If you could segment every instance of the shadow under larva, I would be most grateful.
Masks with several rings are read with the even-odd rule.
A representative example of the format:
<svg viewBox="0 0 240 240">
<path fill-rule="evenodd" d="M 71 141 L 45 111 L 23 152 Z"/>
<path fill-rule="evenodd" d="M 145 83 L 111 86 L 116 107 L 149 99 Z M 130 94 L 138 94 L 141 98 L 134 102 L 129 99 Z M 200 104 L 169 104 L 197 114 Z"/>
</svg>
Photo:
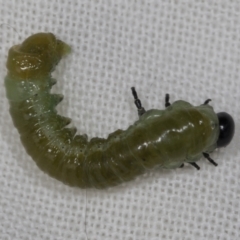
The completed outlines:
<svg viewBox="0 0 240 240">
<path fill-rule="evenodd" d="M 88 188 L 92 187 L 101 189 L 116 185 L 133 179 L 137 176 L 155 167 L 172 168 L 184 167 L 184 163 L 188 163 L 200 170 L 196 162 L 203 156 L 214 165 L 218 165 L 208 155 L 217 148 L 228 145 L 232 140 L 234 133 L 234 121 L 230 115 L 223 112 L 216 114 L 209 104 L 210 98 L 199 106 L 194 106 L 187 102 L 180 100 L 170 104 L 168 93 L 165 99 L 166 110 L 151 109 L 146 111 L 142 106 L 134 86 L 132 92 L 138 112 L 139 119 L 126 130 L 118 130 L 110 134 L 107 139 L 101 138 L 93 138 L 89 141 L 86 135 L 76 135 L 76 129 L 65 127 L 70 123 L 70 119 L 57 114 L 56 105 L 63 99 L 62 95 L 50 93 L 52 86 L 57 82 L 50 75 L 62 57 L 70 53 L 70 46 L 58 39 L 51 33 L 37 33 L 26 39 L 22 44 L 13 46 L 9 51 L 7 63 L 8 74 L 5 79 L 5 85 L 10 107 L 10 112 L 15 126 L 18 130 L 23 145 L 28 153 L 40 168 L 51 176 L 71 186 L 77 186 L 81 188 Z"/>
</svg>

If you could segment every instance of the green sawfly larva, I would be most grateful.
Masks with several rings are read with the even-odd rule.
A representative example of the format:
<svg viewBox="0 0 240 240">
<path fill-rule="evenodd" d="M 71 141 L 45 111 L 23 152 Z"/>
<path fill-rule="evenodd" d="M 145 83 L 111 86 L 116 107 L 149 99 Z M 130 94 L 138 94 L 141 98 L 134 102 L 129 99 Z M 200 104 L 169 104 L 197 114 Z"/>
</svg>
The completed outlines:
<svg viewBox="0 0 240 240">
<path fill-rule="evenodd" d="M 107 139 L 99 138 L 93 138 L 89 141 L 86 135 L 76 135 L 76 129 L 65 127 L 70 123 L 70 119 L 57 114 L 56 105 L 63 99 L 62 95 L 50 93 L 52 85 L 56 83 L 51 74 L 61 58 L 70 52 L 70 47 L 50 33 L 37 33 L 26 39 L 22 44 L 13 46 L 9 51 L 7 63 L 8 72 L 4 82 L 10 106 L 10 112 L 15 126 L 18 130 L 23 144 L 27 152 L 41 169 L 53 177 L 71 186 L 77 186 L 81 188 L 88 188 L 92 187 L 100 189 L 116 185 L 130 180 L 154 167 L 173 168 L 183 167 L 184 163 L 188 163 L 199 169 L 196 162 L 203 156 L 214 165 L 218 165 L 208 155 L 217 148 L 228 145 L 232 140 L 234 133 L 234 120 L 229 114 L 223 112 L 216 114 L 209 104 L 210 98 L 199 106 L 194 106 L 187 102 L 179 100 L 170 105 L 168 93 L 165 101 L 166 110 L 153 109 L 146 111 L 142 106 L 134 86 L 132 92 L 139 116 L 138 120 L 126 130 L 118 130 L 110 134 Z"/>
</svg>

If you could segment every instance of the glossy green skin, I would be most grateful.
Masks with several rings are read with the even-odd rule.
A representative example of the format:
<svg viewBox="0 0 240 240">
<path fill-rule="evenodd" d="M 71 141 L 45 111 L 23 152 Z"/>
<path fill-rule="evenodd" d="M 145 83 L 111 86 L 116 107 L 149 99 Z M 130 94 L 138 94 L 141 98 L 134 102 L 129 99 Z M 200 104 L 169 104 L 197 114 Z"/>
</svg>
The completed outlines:
<svg viewBox="0 0 240 240">
<path fill-rule="evenodd" d="M 17 53 L 21 52 L 16 65 L 16 47 L 10 50 L 7 66 L 9 71 L 5 80 L 5 84 L 10 106 L 10 111 L 14 124 L 18 130 L 23 144 L 26 150 L 40 168 L 51 176 L 69 185 L 84 188 L 92 187 L 101 189 L 119 184 L 124 181 L 128 181 L 154 167 L 176 168 L 185 162 L 197 162 L 202 156 L 202 152 L 211 152 L 215 149 L 219 133 L 218 119 L 211 106 L 203 105 L 195 107 L 185 101 L 177 101 L 165 110 L 149 110 L 137 121 L 125 131 L 118 130 L 110 134 L 107 139 L 95 138 L 88 141 L 86 135 L 75 135 L 76 130 L 64 127 L 70 123 L 70 119 L 58 115 L 54 107 L 63 99 L 61 95 L 50 94 L 51 86 L 56 82 L 51 77 L 51 73 L 61 58 L 69 52 L 69 47 L 64 42 L 59 43 L 53 35 L 41 33 L 30 37 L 21 45 L 17 47 Z M 35 65 L 36 57 L 43 62 L 47 62 L 47 66 Z M 21 62 L 26 62 L 24 56 L 28 56 L 27 66 L 22 67 Z M 36 49 L 35 40 L 39 40 L 40 47 L 33 51 L 32 48 Z M 35 61 L 31 61 L 33 52 Z M 52 54 L 49 61 L 49 50 Z M 22 68 L 16 68 L 17 64 Z"/>
</svg>

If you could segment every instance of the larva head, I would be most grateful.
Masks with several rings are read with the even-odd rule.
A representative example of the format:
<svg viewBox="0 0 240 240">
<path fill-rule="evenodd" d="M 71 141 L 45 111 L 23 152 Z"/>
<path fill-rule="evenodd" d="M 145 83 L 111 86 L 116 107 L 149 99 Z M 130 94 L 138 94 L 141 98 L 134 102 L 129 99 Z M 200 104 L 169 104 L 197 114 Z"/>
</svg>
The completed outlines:
<svg viewBox="0 0 240 240">
<path fill-rule="evenodd" d="M 16 45 L 12 47 L 9 51 L 7 63 L 7 67 L 10 74 L 17 77 L 22 79 L 37 78 L 48 75 L 53 71 L 55 67 L 63 56 L 70 52 L 70 47 L 62 41 L 57 39 L 52 33 L 38 33 L 33 35 L 28 38 L 20 45 Z"/>
<path fill-rule="evenodd" d="M 218 148 L 219 147 L 224 147 L 228 145 L 231 141 L 234 135 L 235 129 L 235 124 L 233 119 L 228 113 L 224 112 L 221 112 L 217 114 L 219 122 L 219 127 L 220 131 L 217 143 Z"/>
</svg>

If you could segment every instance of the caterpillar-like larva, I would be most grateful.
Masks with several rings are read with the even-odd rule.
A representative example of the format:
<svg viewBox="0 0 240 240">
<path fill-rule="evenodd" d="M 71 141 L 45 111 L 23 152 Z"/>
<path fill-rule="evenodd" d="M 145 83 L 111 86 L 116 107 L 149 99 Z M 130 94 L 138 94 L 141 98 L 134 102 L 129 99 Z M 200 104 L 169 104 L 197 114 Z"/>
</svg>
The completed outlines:
<svg viewBox="0 0 240 240">
<path fill-rule="evenodd" d="M 132 91 L 139 114 L 139 119 L 125 131 L 118 130 L 110 134 L 107 139 L 99 138 L 92 138 L 89 142 L 86 135 L 76 135 L 76 129 L 65 127 L 70 123 L 70 119 L 57 114 L 55 107 L 63 99 L 62 95 L 50 94 L 51 86 L 57 82 L 51 77 L 51 73 L 62 57 L 70 52 L 70 47 L 50 33 L 38 33 L 29 37 L 20 45 L 13 46 L 9 51 L 7 63 L 8 73 L 5 79 L 5 85 L 10 107 L 10 112 L 15 126 L 20 134 L 22 143 L 28 153 L 42 170 L 51 176 L 69 185 L 84 188 L 104 188 L 116 185 L 124 181 L 128 181 L 154 167 L 173 168 L 182 167 L 185 162 L 190 164 L 199 169 L 196 162 L 203 156 L 209 160 L 212 164 L 217 165 L 208 154 L 217 148 L 228 145 L 234 136 L 234 121 L 228 113 L 222 113 L 216 114 L 208 103 L 210 99 L 206 100 L 202 105 L 196 107 L 185 101 L 177 101 L 172 104 L 169 103 L 169 94 L 166 95 L 165 110 L 152 109 L 147 111 L 143 108 L 134 87 Z"/>
</svg>

